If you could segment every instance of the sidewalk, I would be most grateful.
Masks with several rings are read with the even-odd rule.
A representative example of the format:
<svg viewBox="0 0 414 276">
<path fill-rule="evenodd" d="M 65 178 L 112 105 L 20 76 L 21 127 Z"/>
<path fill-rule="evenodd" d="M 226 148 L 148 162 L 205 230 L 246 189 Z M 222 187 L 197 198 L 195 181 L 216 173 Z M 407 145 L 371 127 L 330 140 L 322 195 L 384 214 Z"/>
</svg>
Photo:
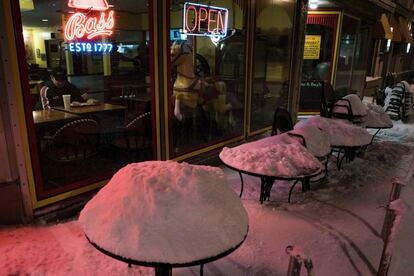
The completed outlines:
<svg viewBox="0 0 414 276">
<path fill-rule="evenodd" d="M 384 209 L 378 207 L 386 204 L 391 186 L 391 180 L 396 176 L 404 176 L 410 161 L 414 156 L 414 125 L 399 125 L 379 136 L 383 139 L 370 146 L 365 154 L 351 163 L 344 165 L 342 171 L 337 171 L 333 163 L 330 164 L 330 177 L 323 183 L 311 184 L 312 192 L 300 193 L 300 184 L 292 195 L 292 204 L 286 203 L 290 185 L 280 181 L 273 187 L 270 201 L 260 206 L 259 201 L 260 180 L 256 178 L 245 176 L 245 189 L 242 199 L 249 215 L 250 224 L 248 237 L 242 246 L 232 254 L 218 261 L 205 265 L 204 270 L 205 275 L 286 275 L 288 260 L 285 250 L 287 245 L 298 245 L 314 261 L 314 275 L 374 275 L 378 267 L 382 248 L 382 242 L 379 236 L 384 218 Z M 29 226 L 0 228 L 0 274 L 65 275 L 154 275 L 153 269 L 134 266 L 130 268 L 125 264 L 114 260 L 101 254 L 88 244 L 76 220 L 63 223 L 43 226 Z M 402 196 L 409 208 L 402 220 L 402 225 L 397 237 L 395 252 L 392 261 L 389 275 L 403 276 L 414 275 L 414 239 L 412 235 L 414 231 L 414 182 L 412 177 L 410 183 L 402 190 Z M 224 168 L 231 187 L 239 194 L 240 180 L 238 174 Z M 199 267 L 173 269 L 173 275 L 198 275 Z"/>
</svg>

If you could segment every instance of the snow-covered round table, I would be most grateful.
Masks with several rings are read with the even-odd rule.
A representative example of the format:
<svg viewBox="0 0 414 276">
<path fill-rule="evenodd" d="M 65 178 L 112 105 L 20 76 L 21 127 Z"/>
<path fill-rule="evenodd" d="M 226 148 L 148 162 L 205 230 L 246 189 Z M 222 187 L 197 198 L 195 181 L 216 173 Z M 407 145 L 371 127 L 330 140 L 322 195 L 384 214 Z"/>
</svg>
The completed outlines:
<svg viewBox="0 0 414 276">
<path fill-rule="evenodd" d="M 318 116 L 315 116 L 308 119 L 298 122 L 295 127 L 299 127 L 303 125 L 312 125 L 317 127 L 327 134 L 329 136 L 331 147 L 338 152 L 337 161 L 337 168 L 340 169 L 344 159 L 348 162 L 352 161 L 355 157 L 357 149 L 365 147 L 371 143 L 372 137 L 365 128 L 356 125 L 346 120 L 337 119 Z"/>
<path fill-rule="evenodd" d="M 368 111 L 367 115 L 363 117 L 360 126 L 369 129 L 376 129 L 376 131 L 373 135 L 371 140 L 371 144 L 372 143 L 376 135 L 383 129 L 388 129 L 393 127 L 393 123 L 388 114 L 384 111 L 383 107 L 370 103 L 367 104 Z"/>
<path fill-rule="evenodd" d="M 295 185 L 300 181 L 302 184 L 302 190 L 305 191 L 309 189 L 309 179 L 317 175 L 321 172 L 323 166 L 310 152 L 299 143 L 281 143 L 267 144 L 274 138 L 265 138 L 267 143 L 262 143 L 261 140 L 231 148 L 224 147 L 219 156 L 224 165 L 240 173 L 258 177 L 261 179 L 260 199 L 260 203 L 270 199 L 270 193 L 275 180 L 290 180 L 295 181 L 290 190 L 288 198 L 288 202 L 290 202 L 291 194 Z M 259 144 L 263 146 L 258 147 Z"/>
<path fill-rule="evenodd" d="M 239 197 L 234 193 L 226 182 L 223 171 L 219 168 L 193 165 L 171 161 L 150 161 L 128 165 L 117 172 L 106 186 L 99 191 L 97 195 L 88 202 L 80 214 L 79 221 L 90 243 L 101 252 L 118 260 L 131 264 L 154 267 L 157 275 L 171 275 L 172 268 L 205 264 L 230 254 L 242 244 L 248 233 L 248 217 Z"/>
</svg>

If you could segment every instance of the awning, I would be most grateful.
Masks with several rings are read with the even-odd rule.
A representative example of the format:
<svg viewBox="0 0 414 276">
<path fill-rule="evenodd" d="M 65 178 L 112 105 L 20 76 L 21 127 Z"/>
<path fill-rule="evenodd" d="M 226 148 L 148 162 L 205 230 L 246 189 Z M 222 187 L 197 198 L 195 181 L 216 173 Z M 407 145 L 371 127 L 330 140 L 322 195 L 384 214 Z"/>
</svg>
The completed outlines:
<svg viewBox="0 0 414 276">
<path fill-rule="evenodd" d="M 368 1 L 376 5 L 384 10 L 388 11 L 389 12 L 394 13 L 396 6 L 397 5 L 390 0 L 370 0 Z"/>
<path fill-rule="evenodd" d="M 374 28 L 373 34 L 373 38 L 380 39 L 392 39 L 393 37 L 393 33 L 392 33 L 390 24 L 386 15 L 384 14 L 382 14 L 380 19 L 376 24 Z"/>
<path fill-rule="evenodd" d="M 413 41 L 412 37 L 411 32 L 409 29 L 408 21 L 403 17 L 401 16 L 400 15 L 398 19 L 399 21 L 400 29 L 402 37 L 402 41 L 408 43 L 412 43 Z"/>
<path fill-rule="evenodd" d="M 390 21 L 390 25 L 393 30 L 393 34 L 392 41 L 397 42 L 402 42 L 402 37 L 399 24 L 400 25 L 394 16 L 392 16 Z"/>
</svg>

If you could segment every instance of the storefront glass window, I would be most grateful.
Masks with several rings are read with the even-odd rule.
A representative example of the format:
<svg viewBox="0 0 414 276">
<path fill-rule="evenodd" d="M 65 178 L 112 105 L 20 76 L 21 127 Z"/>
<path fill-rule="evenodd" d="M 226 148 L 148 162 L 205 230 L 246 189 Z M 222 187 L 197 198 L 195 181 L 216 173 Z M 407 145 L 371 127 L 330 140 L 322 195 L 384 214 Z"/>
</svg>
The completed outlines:
<svg viewBox="0 0 414 276">
<path fill-rule="evenodd" d="M 301 115 L 318 114 L 320 110 L 320 101 L 323 91 L 323 85 L 322 81 L 326 83 L 331 83 L 332 79 L 332 73 L 335 62 L 335 56 L 338 27 L 340 12 L 336 11 L 317 11 L 313 13 L 309 12 L 307 19 L 306 33 L 304 51 L 304 56 L 302 72 L 302 77 L 300 101 L 300 107 L 299 111 Z"/>
<path fill-rule="evenodd" d="M 351 17 L 344 15 L 343 20 L 341 36 L 340 45 L 340 50 L 338 60 L 338 64 L 336 74 L 335 89 L 339 96 L 350 94 L 351 90 L 352 74 L 356 60 L 357 39 L 359 29 L 359 25 L 360 21 Z"/>
<path fill-rule="evenodd" d="M 369 37 L 370 31 L 369 26 L 362 26 L 357 36 L 357 42 L 355 50 L 355 58 L 354 67 L 352 75 L 351 90 L 356 91 L 362 92 L 364 89 L 367 72 L 368 54 L 370 47 L 370 40 L 365 38 Z"/>
<path fill-rule="evenodd" d="M 153 158 L 152 130 L 150 56 L 150 29 L 149 17 L 150 1 L 110 0 L 85 1 L 81 0 L 61 1 L 42 1 L 20 1 L 20 5 L 26 61 L 28 68 L 28 83 L 31 91 L 24 91 L 25 105 L 27 116 L 32 158 L 38 197 L 42 198 L 109 178 L 120 168 L 129 163 Z"/>
<path fill-rule="evenodd" d="M 253 131 L 272 125 L 273 113 L 277 107 L 287 107 L 289 94 L 289 83 L 290 61 L 292 45 L 292 38 L 295 7 L 295 1 L 257 1 L 256 7 L 255 26 L 255 41 L 253 81 L 252 88 L 251 119 L 251 130 Z"/>
<path fill-rule="evenodd" d="M 208 6 L 211 1 L 198 1 L 194 4 L 188 3 L 184 5 L 180 2 L 170 1 L 171 85 L 170 120 L 169 125 L 171 157 L 184 154 L 205 147 L 242 135 L 244 123 L 244 105 L 245 93 L 244 84 L 245 56 L 244 52 L 246 32 L 245 23 L 245 1 L 214 1 L 214 6 Z"/>
</svg>

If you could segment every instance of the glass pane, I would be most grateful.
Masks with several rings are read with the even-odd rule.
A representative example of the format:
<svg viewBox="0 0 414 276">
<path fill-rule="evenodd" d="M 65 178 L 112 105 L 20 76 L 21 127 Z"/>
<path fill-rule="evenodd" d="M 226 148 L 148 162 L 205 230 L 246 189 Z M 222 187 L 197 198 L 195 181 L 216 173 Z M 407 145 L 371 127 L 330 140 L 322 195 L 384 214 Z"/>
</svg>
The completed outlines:
<svg viewBox="0 0 414 276">
<path fill-rule="evenodd" d="M 256 8 L 255 45 L 252 96 L 251 130 L 255 130 L 270 126 L 273 120 L 273 113 L 277 107 L 282 107 L 287 108 L 289 93 L 289 81 L 290 63 L 295 7 L 295 1 L 257 1 Z"/>
<path fill-rule="evenodd" d="M 352 72 L 354 64 L 356 58 L 355 54 L 355 50 L 357 45 L 357 34 L 359 26 L 359 20 L 357 20 L 347 16 L 343 16 L 343 20 L 341 36 L 340 45 L 340 49 L 337 68 L 336 74 L 335 89 L 338 97 L 348 94 L 350 94 L 351 90 Z"/>
<path fill-rule="evenodd" d="M 319 58 L 311 59 L 304 59 L 302 76 L 302 80 L 321 80 L 325 81 L 330 82 L 332 61 L 334 52 L 335 30 L 332 26 L 328 25 L 316 24 L 307 24 L 306 34 L 311 35 L 320 36 L 321 43 L 320 46 L 320 53 Z"/>
<path fill-rule="evenodd" d="M 26 109 L 32 111 L 35 131 L 32 135 L 36 142 L 31 144 L 37 183 L 40 187 L 41 195 L 48 195 L 95 182 L 109 177 L 120 168 L 128 163 L 153 158 L 151 114 L 151 99 L 149 45 L 149 6 L 148 1 L 111 0 L 107 1 L 74 1 L 35 1 L 21 6 L 23 32 L 29 75 L 30 95 L 27 96 Z"/>
<path fill-rule="evenodd" d="M 319 113 L 320 109 L 320 104 L 323 91 L 323 85 L 322 81 L 327 83 L 331 83 L 332 67 L 334 57 L 337 26 L 339 16 L 337 12 L 332 12 L 332 14 L 309 14 L 307 20 L 304 55 L 300 99 L 300 114 L 312 114 Z"/>
<path fill-rule="evenodd" d="M 355 60 L 352 74 L 351 91 L 357 91 L 362 92 L 364 89 L 367 71 L 366 65 L 368 62 L 368 51 L 370 48 L 372 41 L 364 38 L 369 37 L 370 27 L 363 27 L 357 35 L 357 43 L 355 51 Z"/>
<path fill-rule="evenodd" d="M 170 126 L 171 140 L 171 154 L 174 156 L 242 135 L 244 122 L 244 100 L 245 96 L 244 79 L 245 17 L 245 10 L 244 1 L 226 1 L 214 1 L 214 7 L 208 7 L 209 1 L 198 1 L 198 4 L 188 4 L 184 5 L 175 1 L 171 1 L 171 28 L 170 32 L 171 50 L 171 75 L 172 89 Z"/>
</svg>

